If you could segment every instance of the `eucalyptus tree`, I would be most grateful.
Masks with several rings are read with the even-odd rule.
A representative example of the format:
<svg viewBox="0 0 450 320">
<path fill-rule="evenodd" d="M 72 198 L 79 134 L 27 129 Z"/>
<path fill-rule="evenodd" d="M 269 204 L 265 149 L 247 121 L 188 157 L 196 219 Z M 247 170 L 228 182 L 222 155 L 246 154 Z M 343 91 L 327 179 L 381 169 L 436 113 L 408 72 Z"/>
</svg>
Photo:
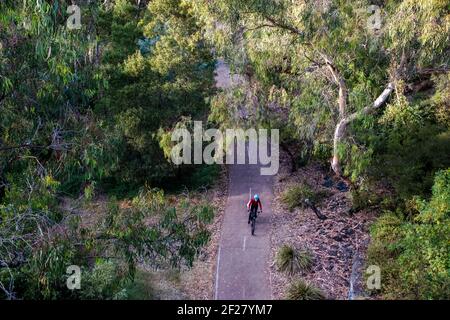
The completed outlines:
<svg viewBox="0 0 450 320">
<path fill-rule="evenodd" d="M 449 98 L 450 86 L 450 9 L 448 1 L 435 0 L 371 1 L 351 1 L 265 0 L 245 1 L 231 0 L 205 1 L 197 0 L 196 8 L 208 27 L 205 31 L 222 55 L 226 56 L 233 66 L 248 77 L 247 88 L 239 87 L 230 92 L 221 93 L 214 105 L 213 114 L 215 121 L 234 121 L 232 114 L 224 112 L 228 103 L 234 107 L 246 104 L 269 111 L 271 117 L 281 117 L 283 128 L 290 127 L 286 134 L 294 133 L 297 139 L 306 140 L 315 154 L 327 159 L 336 174 L 347 176 L 358 182 L 351 191 L 354 208 L 358 209 L 371 206 L 374 211 L 385 211 L 373 226 L 368 254 L 369 264 L 380 265 L 385 277 L 380 291 L 386 298 L 447 299 L 449 290 L 449 250 L 445 243 L 449 239 L 448 202 L 450 154 Z M 372 181 L 381 182 L 377 187 L 385 193 L 379 198 L 371 187 Z"/>
<path fill-rule="evenodd" d="M 16 290 L 21 284 L 14 281 L 17 275 L 25 275 L 24 266 L 32 269 L 32 264 L 27 264 L 35 249 L 44 243 L 49 227 L 61 219 L 56 193 L 62 181 L 70 180 L 71 167 L 88 167 L 84 161 L 83 152 L 92 140 L 88 133 L 90 120 L 87 116 L 92 105 L 98 83 L 95 78 L 94 53 L 95 29 L 94 20 L 99 7 L 94 3 L 87 4 L 81 9 L 86 16 L 81 26 L 75 21 L 68 22 L 70 15 L 67 10 L 72 2 L 64 1 L 22 1 L 8 0 L 0 3 L 0 174 L 0 228 L 1 232 L 0 269 L 1 295 L 9 298 L 20 297 Z"/>
<path fill-rule="evenodd" d="M 176 1 L 158 0 L 149 2 L 147 6 L 138 6 L 132 1 L 117 1 L 101 18 L 101 31 L 103 38 L 108 40 L 108 45 L 105 49 L 102 71 L 109 84 L 103 97 L 96 106 L 96 114 L 105 120 L 104 125 L 109 137 L 109 144 L 119 160 L 113 175 L 118 182 L 128 184 L 145 182 L 160 184 L 177 173 L 165 158 L 159 143 L 160 137 L 157 133 L 161 130 L 169 130 L 184 117 L 192 116 L 200 120 L 205 117 L 208 111 L 207 98 L 213 93 L 213 62 L 210 50 L 203 38 L 198 19 L 192 13 L 190 1 Z"/>
<path fill-rule="evenodd" d="M 332 140 L 332 151 L 331 167 L 338 176 L 342 174 L 341 158 L 344 152 L 342 145 L 350 123 L 358 119 L 363 120 L 386 103 L 398 86 L 399 81 L 407 82 L 413 80 L 423 72 L 439 72 L 448 70 L 449 31 L 448 6 L 445 1 L 413 1 L 387 2 L 381 9 L 368 1 L 320 1 L 262 0 L 246 1 L 228 0 L 204 2 L 199 0 L 196 7 L 209 27 L 206 31 L 220 52 L 229 57 L 233 64 L 266 86 L 266 92 L 287 92 L 288 103 L 275 102 L 289 109 L 291 121 L 296 125 L 299 136 L 326 142 Z M 379 23 L 371 24 L 379 18 Z"/>
<path fill-rule="evenodd" d="M 0 278 L 0 298 L 52 299 L 65 298 L 125 298 L 125 288 L 132 280 L 136 266 L 144 260 L 154 267 L 190 265 L 209 235 L 205 227 L 212 217 L 212 209 L 204 205 L 190 208 L 189 201 L 184 201 L 182 209 L 169 206 L 162 195 L 150 191 L 135 198 L 132 208 L 122 209 L 112 200 L 95 222 L 82 220 L 88 213 L 66 206 L 67 195 L 91 202 L 96 183 L 112 177 L 120 188 L 128 180 L 151 181 L 168 176 L 172 170 L 163 157 L 158 143 L 157 132 L 160 127 L 171 127 L 181 116 L 193 114 L 204 116 L 207 109 L 206 98 L 212 88 L 212 67 L 209 50 L 203 43 L 195 18 L 190 14 L 189 3 L 181 1 L 154 1 L 147 7 L 148 1 L 80 1 L 78 8 L 72 6 L 72 1 L 7 0 L 0 2 Z M 74 263 L 82 268 L 85 284 L 81 291 L 70 291 L 66 285 L 66 268 Z"/>
</svg>

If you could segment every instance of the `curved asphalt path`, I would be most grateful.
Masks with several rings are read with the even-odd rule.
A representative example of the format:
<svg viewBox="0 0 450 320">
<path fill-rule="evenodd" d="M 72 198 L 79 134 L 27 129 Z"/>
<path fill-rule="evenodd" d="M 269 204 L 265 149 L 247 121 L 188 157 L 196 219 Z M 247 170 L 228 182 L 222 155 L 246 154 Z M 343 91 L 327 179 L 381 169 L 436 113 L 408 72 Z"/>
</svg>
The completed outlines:
<svg viewBox="0 0 450 320">
<path fill-rule="evenodd" d="M 268 262 L 270 250 L 270 224 L 272 211 L 271 206 L 273 196 L 272 185 L 272 176 L 260 176 L 261 165 L 257 164 L 253 165 L 249 164 L 248 155 L 245 164 L 239 164 L 229 165 L 229 192 L 226 205 L 219 244 L 217 259 L 215 286 L 215 299 L 226 300 L 250 300 L 254 299 L 265 300 L 272 298 Z M 259 194 L 262 202 L 263 212 L 256 220 L 255 236 L 251 235 L 250 227 L 247 223 L 248 217 L 246 206 L 250 192 Z M 229 73 L 229 68 L 223 61 L 219 61 L 216 71 L 216 83 L 219 88 L 226 88 L 236 81 Z"/>
</svg>

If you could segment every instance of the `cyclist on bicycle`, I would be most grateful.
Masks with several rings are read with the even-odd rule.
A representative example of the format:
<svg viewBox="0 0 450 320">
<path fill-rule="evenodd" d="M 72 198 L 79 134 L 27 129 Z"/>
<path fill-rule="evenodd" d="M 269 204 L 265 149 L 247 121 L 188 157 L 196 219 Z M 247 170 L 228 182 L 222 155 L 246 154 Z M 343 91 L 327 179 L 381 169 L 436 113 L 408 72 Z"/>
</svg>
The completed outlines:
<svg viewBox="0 0 450 320">
<path fill-rule="evenodd" d="M 260 211 L 261 213 L 262 211 L 262 205 L 260 200 L 258 194 L 255 194 L 252 200 L 251 198 L 247 204 L 247 208 L 249 213 L 248 222 L 249 225 L 252 216 L 252 213 L 254 213 L 256 219 L 257 215 L 257 210 L 259 205 Z"/>
</svg>

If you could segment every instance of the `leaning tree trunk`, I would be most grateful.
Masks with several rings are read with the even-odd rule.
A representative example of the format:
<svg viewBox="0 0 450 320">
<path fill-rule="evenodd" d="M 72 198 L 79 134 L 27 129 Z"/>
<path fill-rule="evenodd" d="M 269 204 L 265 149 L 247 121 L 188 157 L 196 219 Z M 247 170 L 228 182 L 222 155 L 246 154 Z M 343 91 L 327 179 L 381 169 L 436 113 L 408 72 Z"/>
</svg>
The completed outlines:
<svg viewBox="0 0 450 320">
<path fill-rule="evenodd" d="M 341 176 L 342 173 L 337 153 L 338 149 L 338 145 L 345 133 L 348 122 L 348 117 L 347 119 L 346 114 L 348 95 L 348 90 L 345 81 L 331 59 L 327 55 L 321 54 L 322 58 L 325 62 L 325 63 L 333 78 L 334 82 L 338 85 L 339 91 L 338 97 L 339 115 L 339 121 L 337 126 L 335 130 L 333 144 L 333 157 L 331 165 L 332 169 L 337 176 Z"/>
<path fill-rule="evenodd" d="M 362 115 L 368 114 L 383 105 L 387 100 L 390 95 L 394 89 L 394 83 L 389 83 L 386 88 L 376 100 L 373 104 L 364 108 L 363 109 L 348 116 L 344 116 L 338 123 L 335 129 L 334 135 L 333 146 L 333 156 L 331 165 L 332 169 L 338 176 L 342 175 L 342 171 L 340 161 L 338 154 L 338 146 L 342 141 L 346 133 L 348 124 L 357 118 Z"/>
</svg>

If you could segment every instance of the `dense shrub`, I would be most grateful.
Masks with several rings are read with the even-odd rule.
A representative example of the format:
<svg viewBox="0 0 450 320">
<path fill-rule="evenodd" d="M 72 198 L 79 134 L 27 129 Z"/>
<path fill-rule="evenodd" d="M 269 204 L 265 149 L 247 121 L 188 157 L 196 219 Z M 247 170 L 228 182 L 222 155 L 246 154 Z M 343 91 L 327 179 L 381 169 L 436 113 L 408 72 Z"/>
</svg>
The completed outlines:
<svg viewBox="0 0 450 320">
<path fill-rule="evenodd" d="M 307 199 L 316 204 L 320 202 L 326 195 L 326 193 L 321 191 L 317 192 L 313 190 L 311 186 L 305 182 L 288 187 L 284 192 L 281 199 L 286 206 L 291 211 L 297 207 L 302 207 L 305 205 L 304 202 Z"/>
<path fill-rule="evenodd" d="M 153 263 L 166 266 L 192 265 L 198 250 L 210 238 L 205 226 L 215 214 L 207 204 L 168 205 L 165 196 L 153 190 L 137 194 L 144 186 L 171 183 L 196 188 L 210 185 L 218 173 L 217 167 L 203 167 L 198 170 L 179 170 L 165 158 L 157 133 L 160 128 L 170 130 L 183 116 L 207 119 L 209 105 L 206 98 L 213 92 L 213 56 L 202 35 L 201 24 L 192 11 L 192 2 L 159 0 L 139 2 L 124 0 L 107 3 L 88 1 L 81 5 L 82 27 L 76 31 L 66 28 L 69 16 L 66 10 L 74 1 L 62 0 L 49 1 L 13 0 L 0 2 L 0 297 L 9 299 L 124 298 L 126 293 L 123 289 L 132 281 L 138 261 L 147 259 Z M 95 226 L 81 221 L 85 212 L 68 212 L 64 205 L 68 196 L 90 203 L 96 194 L 105 194 L 126 198 L 135 197 L 132 206 L 123 208 L 113 199 L 107 199 L 109 208 L 100 212 Z M 82 290 L 69 291 L 66 287 L 66 267 L 73 264 L 82 267 Z"/>
<path fill-rule="evenodd" d="M 34 198 L 19 208 L 12 206 L 0 206 L 0 232 L 3 244 L 0 248 L 0 257 L 2 265 L 0 269 L 0 298 L 51 299 L 70 299 L 74 298 L 95 299 L 122 299 L 127 297 L 126 289 L 133 283 L 137 265 L 143 262 L 156 268 L 191 266 L 201 247 L 209 241 L 209 234 L 206 225 L 212 221 L 215 212 L 210 205 L 203 201 L 198 201 L 194 204 L 187 198 L 180 198 L 180 202 L 170 202 L 161 190 L 142 190 L 127 206 L 122 207 L 111 198 L 107 212 L 101 213 L 97 223 L 82 223 L 82 217 L 65 212 L 61 212 L 62 219 L 56 221 L 50 218 L 54 215 L 33 208 Z M 67 276 L 66 269 L 72 265 L 80 266 L 82 273 L 81 290 L 70 291 L 66 285 Z"/>
<path fill-rule="evenodd" d="M 313 256 L 309 251 L 305 250 L 298 250 L 291 246 L 287 245 L 283 245 L 279 250 L 276 257 L 276 264 L 279 271 L 284 272 L 290 275 L 296 274 L 302 271 L 307 271 L 312 267 L 313 261 Z"/>
<path fill-rule="evenodd" d="M 310 187 L 305 184 L 301 184 L 303 185 L 297 185 L 289 187 L 282 195 L 282 200 L 283 202 L 287 207 L 291 211 L 297 207 L 302 206 L 305 198 L 309 198 L 313 196 L 314 194 Z"/>
<path fill-rule="evenodd" d="M 369 248 L 369 263 L 380 265 L 382 273 L 382 291 L 386 296 L 397 298 L 406 297 L 418 299 L 450 299 L 450 294 L 450 237 L 450 168 L 437 173 L 434 182 L 431 199 L 428 201 L 415 198 L 415 205 L 418 212 L 415 216 L 405 219 L 402 212 L 396 214 L 389 212 L 383 215 L 372 228 L 372 242 Z"/>
<path fill-rule="evenodd" d="M 308 283 L 301 279 L 297 279 L 292 283 L 289 286 L 286 292 L 286 299 L 291 300 L 321 300 L 326 299 L 325 294 L 318 288 Z"/>
<path fill-rule="evenodd" d="M 384 201 L 388 201 L 390 199 L 386 198 L 384 199 L 369 189 L 364 187 L 356 187 L 350 190 L 352 205 L 352 210 L 357 211 L 379 204 Z"/>
</svg>

